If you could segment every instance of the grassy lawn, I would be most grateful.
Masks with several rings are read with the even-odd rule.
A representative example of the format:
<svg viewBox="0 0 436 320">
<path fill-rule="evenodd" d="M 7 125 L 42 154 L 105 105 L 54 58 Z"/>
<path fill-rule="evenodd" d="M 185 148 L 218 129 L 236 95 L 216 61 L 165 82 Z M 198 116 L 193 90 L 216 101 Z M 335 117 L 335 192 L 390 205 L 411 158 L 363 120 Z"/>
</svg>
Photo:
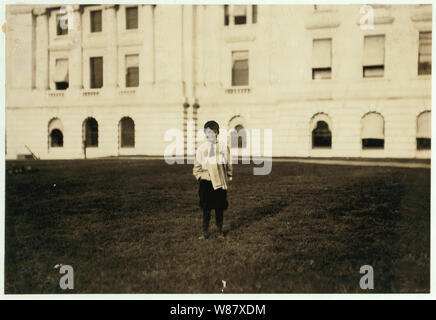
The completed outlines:
<svg viewBox="0 0 436 320">
<path fill-rule="evenodd" d="M 53 269 L 56 264 L 73 265 L 75 280 L 73 293 L 221 293 L 223 280 L 227 281 L 224 293 L 336 293 L 385 292 L 429 292 L 430 230 L 430 169 L 420 169 L 361 167 L 290 163 L 275 163 L 269 176 L 253 176 L 252 166 L 240 165 L 234 167 L 234 180 L 228 193 L 229 209 L 224 215 L 224 229 L 229 233 L 223 242 L 215 236 L 214 214 L 211 220 L 212 237 L 204 241 L 197 240 L 201 230 L 201 213 L 198 206 L 197 186 L 190 165 L 169 166 L 159 160 L 111 160 L 6 162 L 6 167 L 30 165 L 40 171 L 26 174 L 6 175 L 6 236 L 5 293 L 65 293 L 59 287 L 59 269 Z M 361 265 L 373 265 L 375 290 L 363 291 L 359 286 Z"/>
</svg>

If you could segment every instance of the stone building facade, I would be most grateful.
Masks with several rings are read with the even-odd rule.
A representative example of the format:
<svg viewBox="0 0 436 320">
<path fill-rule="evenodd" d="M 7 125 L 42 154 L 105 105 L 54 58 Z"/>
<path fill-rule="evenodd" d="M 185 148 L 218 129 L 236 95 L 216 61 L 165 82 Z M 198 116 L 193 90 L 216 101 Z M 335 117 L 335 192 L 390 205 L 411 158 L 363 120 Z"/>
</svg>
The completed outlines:
<svg viewBox="0 0 436 320">
<path fill-rule="evenodd" d="M 181 129 L 186 137 L 191 129 L 198 130 L 208 120 L 214 119 L 224 128 L 237 133 L 238 137 L 232 148 L 250 152 L 251 143 L 242 138 L 249 137 L 253 129 L 272 131 L 271 144 L 273 157 L 325 157 L 430 158 L 431 130 L 431 71 L 432 5 L 375 5 L 368 7 L 348 5 L 75 5 L 62 7 L 51 5 L 7 5 L 6 66 L 6 159 L 15 159 L 31 152 L 41 159 L 64 159 L 127 155 L 162 155 L 169 142 L 164 140 L 165 133 L 172 128 Z"/>
</svg>

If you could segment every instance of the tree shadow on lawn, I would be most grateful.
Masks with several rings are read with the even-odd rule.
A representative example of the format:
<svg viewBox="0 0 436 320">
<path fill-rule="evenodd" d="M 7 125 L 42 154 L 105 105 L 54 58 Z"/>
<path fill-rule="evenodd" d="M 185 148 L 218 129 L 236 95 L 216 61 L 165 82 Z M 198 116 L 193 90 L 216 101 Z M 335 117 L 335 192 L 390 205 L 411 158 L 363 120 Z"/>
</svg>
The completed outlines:
<svg viewBox="0 0 436 320">
<path fill-rule="evenodd" d="M 268 203 L 258 207 L 253 207 L 250 209 L 246 209 L 235 214 L 237 218 L 231 222 L 228 228 L 225 232 L 225 234 L 235 231 L 249 225 L 253 223 L 274 215 L 278 214 L 283 209 L 288 206 L 288 202 L 285 200 L 281 200 L 277 201 L 272 201 Z"/>
<path fill-rule="evenodd" d="M 346 186 L 342 186 L 329 191 L 330 195 L 324 196 L 335 200 L 330 202 L 326 201 L 325 214 L 319 215 L 310 215 L 304 218 L 310 230 L 308 241 L 310 248 L 306 255 L 297 258 L 302 265 L 312 256 L 315 262 L 310 268 L 312 272 L 321 277 L 315 282 L 306 277 L 311 284 L 311 292 L 325 293 L 330 292 L 353 293 L 428 292 L 429 282 L 424 279 L 428 278 L 429 267 L 425 252 L 429 251 L 429 242 L 425 240 L 429 226 L 420 228 L 420 221 L 425 219 L 425 212 L 430 213 L 425 208 L 418 214 L 419 209 L 409 210 L 408 205 L 413 199 L 421 197 L 411 185 L 416 179 L 406 174 L 399 174 L 392 179 L 378 179 L 371 181 L 362 181 Z M 374 268 L 375 290 L 360 290 L 359 281 L 362 276 L 359 271 L 362 265 L 370 265 Z M 315 239 L 313 235 L 321 235 L 318 229 L 322 227 L 332 230 L 331 234 Z M 414 266 L 407 271 L 400 268 L 400 263 Z M 423 247 L 415 248 L 416 243 L 420 243 Z M 339 243 L 343 245 L 342 249 L 337 248 Z M 403 281 L 405 277 L 413 280 Z M 413 239 L 407 238 L 415 234 Z M 415 259 L 409 258 L 411 254 Z M 317 199 L 322 202 L 322 197 Z"/>
<path fill-rule="evenodd" d="M 429 212 L 427 194 L 424 177 L 416 176 L 411 172 L 400 172 L 392 178 L 380 177 L 376 179 L 362 179 L 353 183 L 322 190 L 294 190 L 292 204 L 285 202 L 272 202 L 252 210 L 240 212 L 237 219 L 230 226 L 235 230 L 262 219 L 267 216 L 274 216 L 273 220 L 262 228 L 256 227 L 257 232 L 273 235 L 270 250 L 274 263 L 268 263 L 263 266 L 264 282 L 267 283 L 277 273 L 276 265 L 284 265 L 280 273 L 283 284 L 274 287 L 275 292 L 352 293 L 428 292 L 429 284 L 429 245 L 428 237 L 429 225 L 427 223 Z M 359 272 L 362 265 L 370 265 L 374 268 L 375 290 L 360 290 L 359 281 L 363 275 Z M 264 287 L 263 292 L 270 292 L 271 288 Z M 421 191 L 414 184 L 422 187 Z"/>
</svg>

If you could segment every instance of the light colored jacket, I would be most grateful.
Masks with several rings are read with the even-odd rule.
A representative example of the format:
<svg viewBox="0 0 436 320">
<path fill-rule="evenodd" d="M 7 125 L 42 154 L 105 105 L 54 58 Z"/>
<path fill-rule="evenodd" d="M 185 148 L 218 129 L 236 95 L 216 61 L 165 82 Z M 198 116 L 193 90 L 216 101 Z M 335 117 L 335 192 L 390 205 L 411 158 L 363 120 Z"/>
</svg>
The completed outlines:
<svg viewBox="0 0 436 320">
<path fill-rule="evenodd" d="M 230 148 L 222 143 L 213 143 L 206 141 L 198 147 L 193 169 L 193 174 L 197 180 L 202 179 L 211 181 L 214 189 L 221 188 L 227 190 L 229 181 L 231 181 L 233 171 L 230 154 Z M 215 152 L 211 151 L 214 147 Z"/>
</svg>

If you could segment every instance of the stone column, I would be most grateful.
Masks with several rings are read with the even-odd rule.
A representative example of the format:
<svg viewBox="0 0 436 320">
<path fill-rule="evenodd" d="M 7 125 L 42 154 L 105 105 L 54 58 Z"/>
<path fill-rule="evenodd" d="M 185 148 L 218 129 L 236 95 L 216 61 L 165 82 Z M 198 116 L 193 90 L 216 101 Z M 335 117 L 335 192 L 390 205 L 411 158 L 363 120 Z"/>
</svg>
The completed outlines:
<svg viewBox="0 0 436 320">
<path fill-rule="evenodd" d="M 197 9 L 196 14 L 196 27 L 194 31 L 195 33 L 196 45 L 194 61 L 196 64 L 194 77 L 196 80 L 195 86 L 202 86 L 204 83 L 204 60 L 205 56 L 204 45 L 204 39 L 206 31 L 204 18 L 206 7 L 205 5 L 197 5 L 196 8 Z M 196 97 L 196 88 L 195 89 L 194 93 Z"/>
<path fill-rule="evenodd" d="M 251 5 L 246 5 L 246 12 L 247 16 L 246 21 L 247 21 L 247 25 L 251 25 L 252 23 L 252 10 L 253 6 Z"/>
<path fill-rule="evenodd" d="M 195 17 L 194 12 L 194 5 L 183 5 L 183 18 L 182 22 L 183 26 L 183 40 L 183 68 L 184 72 L 182 81 L 184 81 L 186 87 L 185 95 L 188 99 L 193 97 L 193 91 L 194 79 L 193 75 L 194 67 L 194 56 L 195 44 L 193 32 L 194 32 L 194 21 L 193 21 Z"/>
<path fill-rule="evenodd" d="M 234 5 L 230 5 L 229 3 L 229 26 L 233 26 L 234 24 Z"/>
<path fill-rule="evenodd" d="M 154 37 L 154 15 L 153 11 L 154 9 L 152 5 L 143 5 L 143 27 L 144 37 L 143 42 L 142 55 L 140 61 L 141 70 L 140 71 L 140 77 L 142 84 L 146 86 L 154 83 L 155 81 L 154 77 L 155 71 L 154 44 L 155 46 Z"/>
<path fill-rule="evenodd" d="M 194 156 L 193 154 L 194 158 L 197 150 L 197 141 L 196 137 L 198 125 L 198 109 L 201 107 L 199 106 L 197 99 L 193 105 L 193 112 L 192 119 L 194 124 L 193 127 L 194 143 Z"/>
<path fill-rule="evenodd" d="M 37 8 L 33 10 L 33 13 L 36 17 L 36 51 L 35 49 L 36 57 L 36 88 L 40 90 L 48 90 L 49 86 L 49 44 L 48 13 L 45 8 Z"/>
<path fill-rule="evenodd" d="M 108 41 L 108 53 L 103 60 L 103 78 L 104 76 L 103 86 L 107 88 L 116 88 L 119 86 L 118 81 L 118 46 L 117 42 L 118 36 L 117 21 L 117 17 L 118 5 L 107 5 L 105 8 L 105 17 L 103 23 L 103 31 L 106 33 Z"/>
<path fill-rule="evenodd" d="M 188 148 L 187 144 L 188 128 L 189 114 L 188 116 L 189 111 L 190 110 L 188 110 L 190 106 L 188 102 L 186 100 L 185 103 L 183 105 L 183 124 L 184 142 L 184 158 L 187 159 L 187 152 Z"/>
<path fill-rule="evenodd" d="M 82 15 L 82 9 L 80 5 L 73 5 L 74 14 L 73 14 L 72 29 L 68 29 L 71 33 L 71 37 L 72 45 L 70 57 L 71 60 L 69 64 L 69 74 L 70 88 L 73 89 L 79 90 L 83 88 L 83 77 L 82 72 L 83 68 L 82 55 L 83 55 L 82 48 L 82 23 L 81 19 Z"/>
</svg>

